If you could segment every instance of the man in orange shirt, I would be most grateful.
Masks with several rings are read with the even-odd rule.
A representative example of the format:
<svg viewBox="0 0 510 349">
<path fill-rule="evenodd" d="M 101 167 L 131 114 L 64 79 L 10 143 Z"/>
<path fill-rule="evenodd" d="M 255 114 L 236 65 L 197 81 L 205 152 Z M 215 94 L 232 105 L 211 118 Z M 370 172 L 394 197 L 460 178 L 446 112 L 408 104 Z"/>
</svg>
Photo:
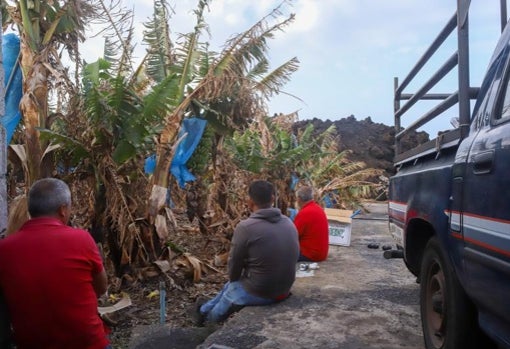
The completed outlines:
<svg viewBox="0 0 510 349">
<path fill-rule="evenodd" d="M 295 217 L 294 222 L 299 234 L 300 253 L 298 261 L 312 261 L 317 262 L 325 260 L 327 258 L 329 247 L 329 235 L 328 220 L 323 208 L 313 200 L 313 189 L 307 185 L 298 189 L 296 193 L 298 206 L 300 210 Z"/>
</svg>

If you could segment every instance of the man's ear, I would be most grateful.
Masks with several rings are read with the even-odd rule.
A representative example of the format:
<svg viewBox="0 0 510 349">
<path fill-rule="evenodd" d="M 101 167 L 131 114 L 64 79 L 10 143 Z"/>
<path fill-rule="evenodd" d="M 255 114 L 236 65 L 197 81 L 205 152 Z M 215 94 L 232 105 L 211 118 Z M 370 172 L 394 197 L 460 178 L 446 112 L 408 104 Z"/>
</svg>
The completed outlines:
<svg viewBox="0 0 510 349">
<path fill-rule="evenodd" d="M 65 224 L 67 224 L 69 220 L 70 216 L 70 205 L 61 205 L 58 209 L 58 216 L 61 221 Z"/>
<path fill-rule="evenodd" d="M 255 206 L 255 205 L 253 201 L 249 196 L 247 200 L 247 205 L 250 211 L 253 211 Z"/>
</svg>

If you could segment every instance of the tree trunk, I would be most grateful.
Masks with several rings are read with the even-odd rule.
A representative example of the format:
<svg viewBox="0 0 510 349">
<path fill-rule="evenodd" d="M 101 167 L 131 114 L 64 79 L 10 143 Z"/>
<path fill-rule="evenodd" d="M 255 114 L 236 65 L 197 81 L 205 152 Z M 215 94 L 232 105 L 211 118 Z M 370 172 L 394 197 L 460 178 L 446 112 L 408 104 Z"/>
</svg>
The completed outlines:
<svg viewBox="0 0 510 349">
<path fill-rule="evenodd" d="M 20 104 L 20 108 L 25 128 L 25 144 L 27 156 L 27 164 L 28 172 L 25 176 L 26 180 L 26 186 L 30 187 L 37 179 L 51 175 L 51 168 L 42 168 L 42 159 L 45 146 L 41 142 L 37 128 L 46 126 L 47 110 L 48 82 L 49 72 L 44 65 L 44 51 L 35 55 L 27 44 L 25 40 L 21 40 L 21 66 L 23 74 L 23 95 Z"/>
<path fill-rule="evenodd" d="M 153 224 L 157 215 L 166 202 L 170 166 L 175 152 L 177 137 L 184 114 L 179 107 L 171 116 L 160 136 L 159 143 L 157 147 L 156 165 L 153 176 L 153 183 L 148 205 L 148 220 L 150 224 Z"/>
</svg>

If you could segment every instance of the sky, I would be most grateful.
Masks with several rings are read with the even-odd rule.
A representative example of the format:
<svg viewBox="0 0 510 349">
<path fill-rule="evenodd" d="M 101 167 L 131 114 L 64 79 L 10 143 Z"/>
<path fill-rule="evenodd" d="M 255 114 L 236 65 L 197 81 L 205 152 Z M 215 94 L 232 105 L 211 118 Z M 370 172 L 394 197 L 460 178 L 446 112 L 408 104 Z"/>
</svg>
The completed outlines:
<svg viewBox="0 0 510 349">
<path fill-rule="evenodd" d="M 269 44 L 269 56 L 273 68 L 296 56 L 300 60 L 300 67 L 282 91 L 300 99 L 283 94 L 269 101 L 269 114 L 298 112 L 300 120 L 315 118 L 336 120 L 353 115 L 359 120 L 369 117 L 375 122 L 393 126 L 393 104 L 394 76 L 401 82 L 455 12 L 457 2 L 453 0 L 294 0 L 283 5 L 283 16 L 294 12 L 297 19 L 283 32 L 278 34 Z M 279 4 L 281 0 L 213 0 L 205 16 L 210 28 L 212 49 L 219 49 L 226 39 L 247 29 Z M 479 86 L 500 33 L 499 1 L 473 1 L 470 12 L 470 32 L 471 86 Z M 192 31 L 194 23 L 193 11 L 199 0 L 168 0 L 175 12 L 170 21 L 170 28 L 174 35 Z M 413 93 L 436 71 L 455 50 L 456 38 L 454 33 L 434 59 L 404 92 Z M 135 17 L 135 42 L 141 43 L 143 24 L 152 13 L 153 0 L 122 0 L 126 7 L 134 9 Z M 431 92 L 456 92 L 456 69 Z M 454 106 L 444 120 L 437 121 L 423 131 L 433 133 L 450 126 L 449 118 L 456 116 Z M 432 107 L 429 101 L 416 106 L 401 123 L 405 126 L 427 108 Z M 90 61 L 100 56 L 101 45 L 89 42 L 86 51 Z M 144 53 L 144 47 L 140 44 L 135 52 Z"/>
</svg>

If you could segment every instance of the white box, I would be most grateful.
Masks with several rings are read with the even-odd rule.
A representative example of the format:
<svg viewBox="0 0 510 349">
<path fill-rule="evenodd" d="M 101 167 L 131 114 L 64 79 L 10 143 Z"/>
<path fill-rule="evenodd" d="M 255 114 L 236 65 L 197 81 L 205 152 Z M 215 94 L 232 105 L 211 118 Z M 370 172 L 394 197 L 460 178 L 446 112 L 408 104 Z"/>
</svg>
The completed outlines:
<svg viewBox="0 0 510 349">
<path fill-rule="evenodd" d="M 325 212 L 328 219 L 329 233 L 329 244 L 332 245 L 350 246 L 351 234 L 351 226 L 352 220 L 351 216 L 353 212 L 349 210 L 345 210 L 325 208 Z"/>
</svg>

